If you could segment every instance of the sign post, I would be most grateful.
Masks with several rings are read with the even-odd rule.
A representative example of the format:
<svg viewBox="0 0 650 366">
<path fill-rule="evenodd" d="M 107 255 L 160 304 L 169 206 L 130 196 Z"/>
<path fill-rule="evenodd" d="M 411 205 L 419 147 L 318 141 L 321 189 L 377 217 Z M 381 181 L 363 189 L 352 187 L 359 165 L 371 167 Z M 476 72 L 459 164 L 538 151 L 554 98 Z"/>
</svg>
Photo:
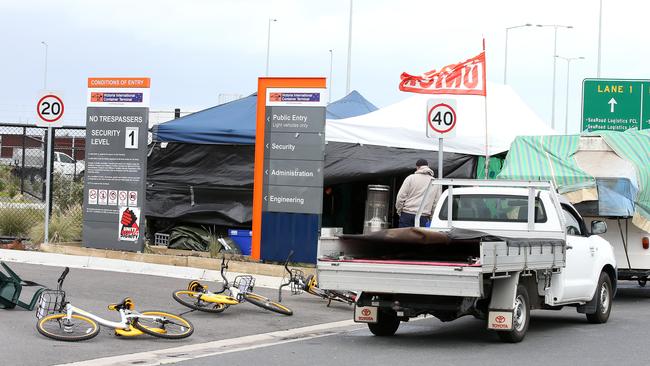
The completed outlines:
<svg viewBox="0 0 650 366">
<path fill-rule="evenodd" d="M 83 237 L 84 247 L 133 251 L 142 251 L 144 244 L 144 199 L 146 186 L 146 168 L 150 78 L 88 78 L 86 153 L 86 171 L 84 189 L 84 220 Z"/>
<path fill-rule="evenodd" d="M 51 206 L 51 190 L 52 184 L 51 180 L 52 174 L 52 150 L 53 144 L 52 127 L 59 127 L 63 125 L 64 105 L 62 98 L 56 93 L 49 91 L 43 91 L 38 98 L 36 109 L 37 114 L 36 125 L 42 127 L 47 127 L 46 166 L 45 201 L 44 239 L 44 243 L 49 243 L 49 226 Z"/>
<path fill-rule="evenodd" d="M 650 129 L 650 80 L 626 80 L 604 79 L 584 79 L 583 84 L 582 115 L 582 131 L 608 130 L 623 131 L 631 128 Z"/>
<path fill-rule="evenodd" d="M 290 248 L 295 251 L 294 261 L 314 262 L 316 257 L 316 247 L 320 225 L 320 216 L 322 212 L 324 151 L 325 147 L 325 108 L 327 100 L 326 82 L 324 78 L 259 78 L 258 89 L 253 214 L 253 231 L 251 258 L 259 259 L 284 260 Z"/>
<path fill-rule="evenodd" d="M 456 101 L 452 99 L 429 99 L 427 103 L 427 113 L 426 136 L 432 138 L 437 138 L 439 143 L 438 152 L 438 178 L 443 178 L 443 139 L 455 136 L 455 130 L 457 118 L 456 109 Z"/>
</svg>

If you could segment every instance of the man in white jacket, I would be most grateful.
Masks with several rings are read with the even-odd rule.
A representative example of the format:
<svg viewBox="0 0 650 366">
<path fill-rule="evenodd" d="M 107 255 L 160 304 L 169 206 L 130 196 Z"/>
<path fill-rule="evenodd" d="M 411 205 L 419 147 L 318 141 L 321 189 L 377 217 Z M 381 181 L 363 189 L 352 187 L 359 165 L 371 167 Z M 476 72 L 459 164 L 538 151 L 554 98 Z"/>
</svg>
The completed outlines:
<svg viewBox="0 0 650 366">
<path fill-rule="evenodd" d="M 415 217 L 422 201 L 424 200 L 424 205 L 420 220 L 420 227 L 428 226 L 434 208 L 441 195 L 441 185 L 436 185 L 432 186 L 428 193 L 427 197 L 423 197 L 429 183 L 434 179 L 434 173 L 428 166 L 428 162 L 424 159 L 419 159 L 416 163 L 417 170 L 405 179 L 398 193 L 395 206 L 399 217 L 399 227 L 410 227 L 415 226 Z"/>
</svg>

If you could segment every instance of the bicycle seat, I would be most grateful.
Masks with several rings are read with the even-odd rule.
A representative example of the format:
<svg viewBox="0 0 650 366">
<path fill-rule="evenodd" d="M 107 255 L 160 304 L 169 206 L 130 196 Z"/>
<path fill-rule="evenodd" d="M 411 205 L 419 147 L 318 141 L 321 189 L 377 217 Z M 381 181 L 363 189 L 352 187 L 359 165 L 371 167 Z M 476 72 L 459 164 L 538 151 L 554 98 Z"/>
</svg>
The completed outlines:
<svg viewBox="0 0 650 366">
<path fill-rule="evenodd" d="M 132 310 L 135 308 L 135 304 L 131 298 L 127 297 L 121 303 L 117 304 L 112 304 L 108 305 L 108 310 L 111 310 L 118 311 L 123 309 Z"/>
</svg>

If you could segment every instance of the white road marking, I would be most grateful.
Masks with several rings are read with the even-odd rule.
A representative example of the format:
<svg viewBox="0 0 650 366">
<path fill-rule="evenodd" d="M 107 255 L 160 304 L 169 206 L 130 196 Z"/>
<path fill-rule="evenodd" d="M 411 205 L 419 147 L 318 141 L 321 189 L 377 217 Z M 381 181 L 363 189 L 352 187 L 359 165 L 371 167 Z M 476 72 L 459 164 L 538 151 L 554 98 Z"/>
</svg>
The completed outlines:
<svg viewBox="0 0 650 366">
<path fill-rule="evenodd" d="M 58 365 L 59 366 L 95 366 L 130 365 L 147 366 L 168 364 L 229 353 L 249 350 L 311 339 L 323 337 L 361 328 L 364 324 L 354 323 L 352 319 L 286 330 L 209 342 L 176 347 L 165 349 L 102 358 Z"/>
</svg>

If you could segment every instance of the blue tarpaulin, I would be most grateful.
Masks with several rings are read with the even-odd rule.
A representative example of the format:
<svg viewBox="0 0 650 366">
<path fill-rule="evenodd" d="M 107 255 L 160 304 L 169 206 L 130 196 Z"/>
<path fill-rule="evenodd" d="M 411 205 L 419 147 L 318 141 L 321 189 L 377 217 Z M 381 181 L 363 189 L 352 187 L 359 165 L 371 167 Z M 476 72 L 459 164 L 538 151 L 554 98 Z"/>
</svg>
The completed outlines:
<svg viewBox="0 0 650 366">
<path fill-rule="evenodd" d="M 255 144 L 257 92 L 247 97 L 200 111 L 153 127 L 152 131 L 154 141 L 163 142 L 179 142 L 197 144 Z M 358 92 L 354 91 L 343 98 L 332 103 L 327 106 L 327 119 L 338 119 L 358 116 L 378 109 Z"/>
<path fill-rule="evenodd" d="M 179 142 L 197 144 L 255 144 L 255 139 L 257 94 L 255 93 L 250 96 L 210 108 L 167 122 L 154 126 L 152 132 L 154 141 L 165 142 Z"/>
<path fill-rule="evenodd" d="M 327 107 L 326 115 L 326 119 L 341 119 L 353 117 L 369 113 L 378 109 L 377 107 L 363 97 L 363 96 L 355 90 L 341 99 L 329 104 Z"/>
</svg>

